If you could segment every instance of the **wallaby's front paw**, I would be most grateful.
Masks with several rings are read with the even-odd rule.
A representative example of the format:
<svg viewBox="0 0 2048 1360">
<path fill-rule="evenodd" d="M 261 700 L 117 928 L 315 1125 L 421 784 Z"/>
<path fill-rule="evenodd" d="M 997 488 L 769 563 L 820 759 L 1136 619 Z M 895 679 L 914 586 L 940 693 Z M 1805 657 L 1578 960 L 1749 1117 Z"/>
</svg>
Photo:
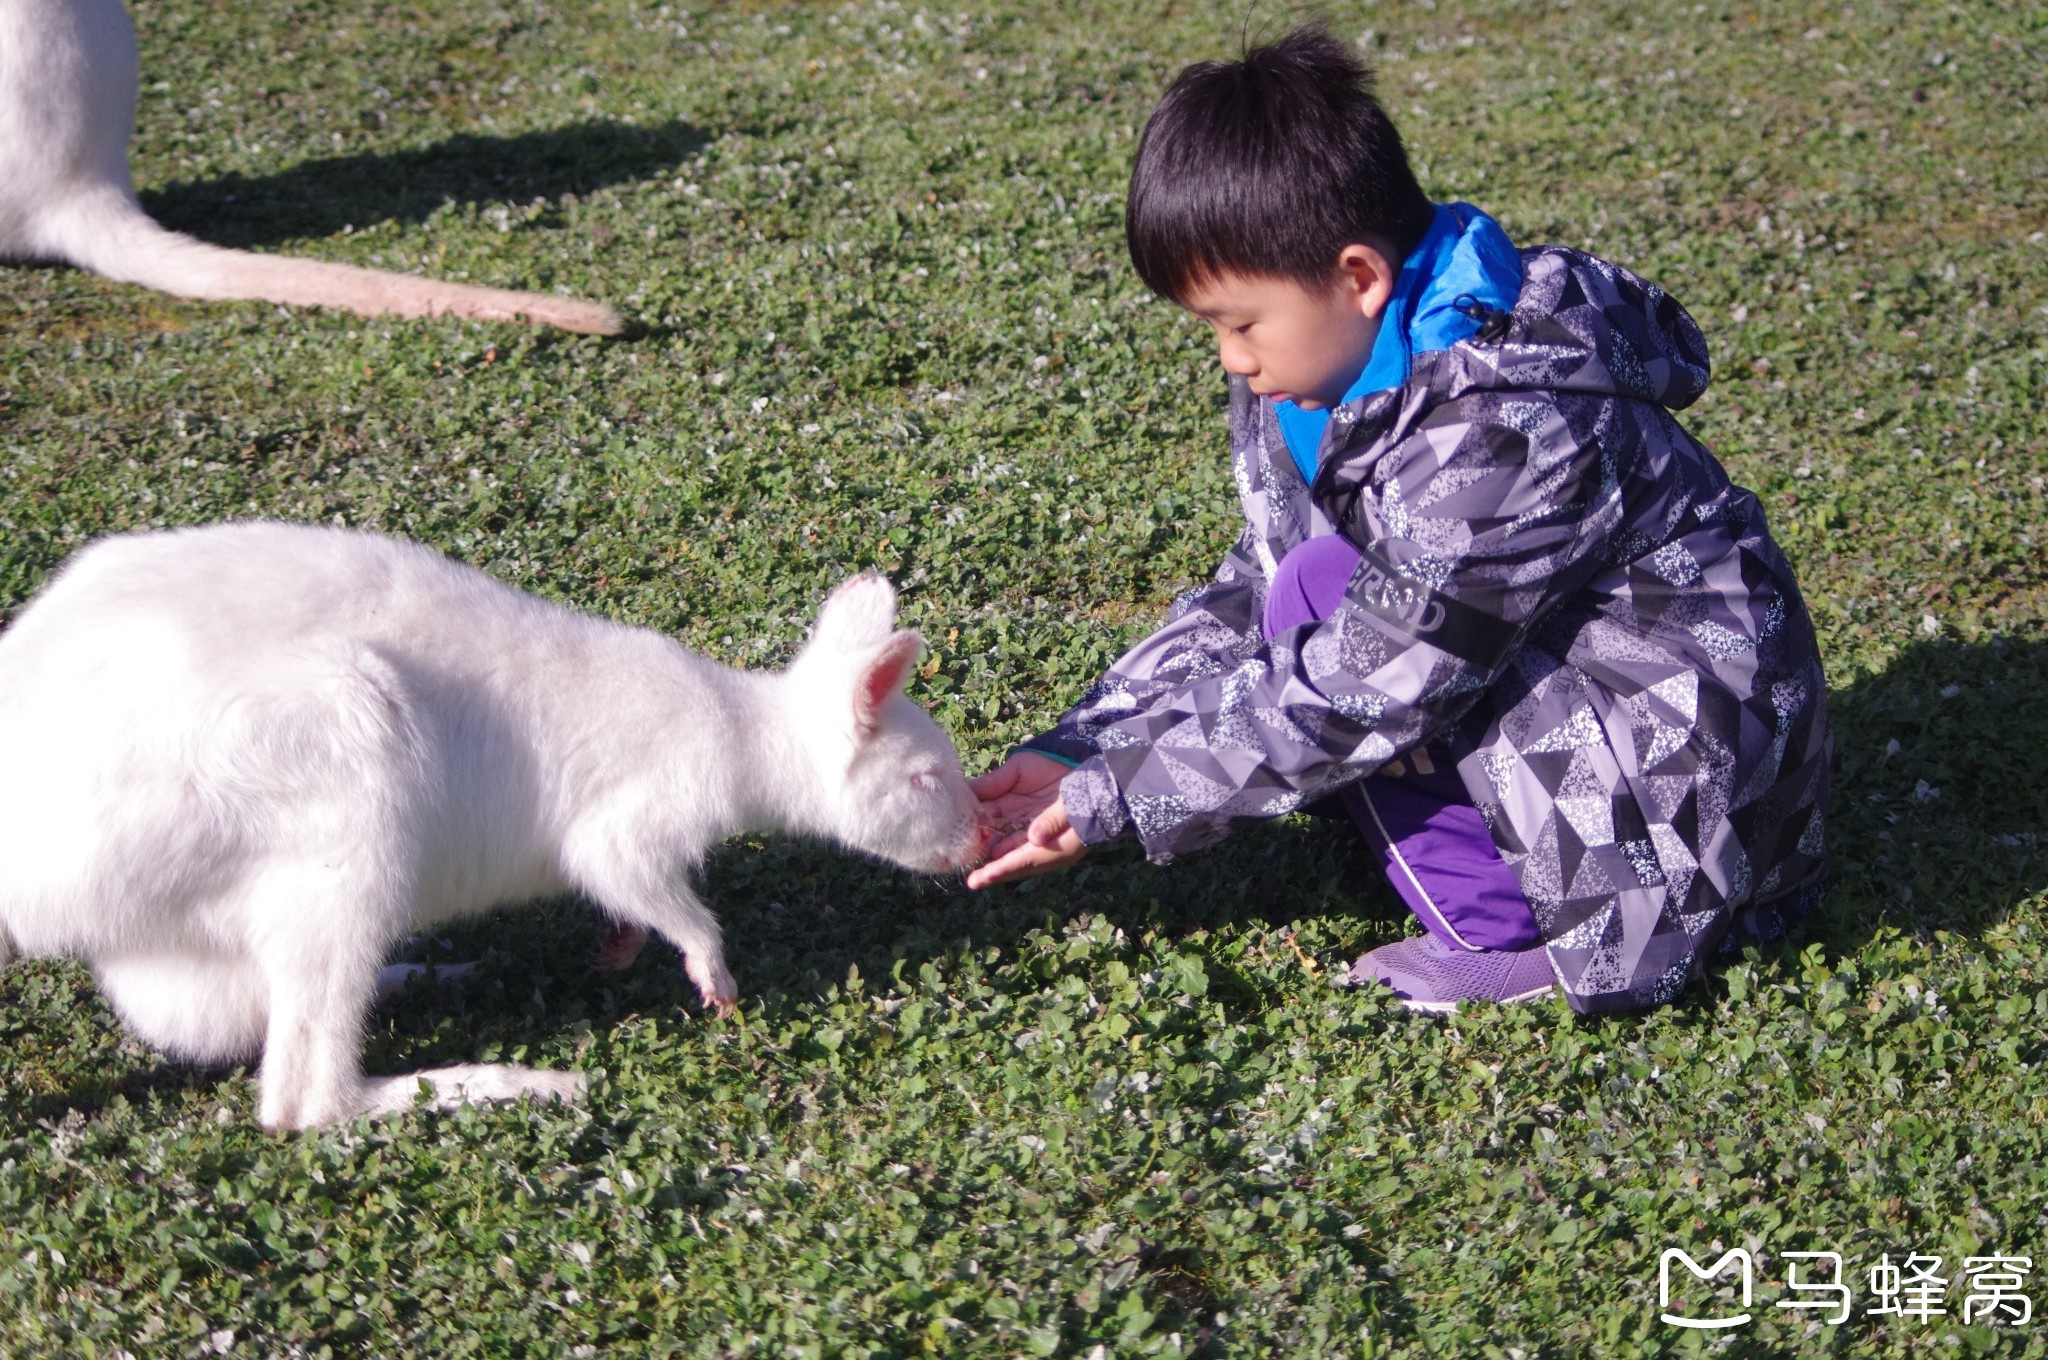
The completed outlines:
<svg viewBox="0 0 2048 1360">
<path fill-rule="evenodd" d="M 736 1014 L 738 1007 L 736 988 L 728 977 L 722 990 L 700 984 L 698 988 L 701 1001 L 705 1008 L 723 1019 L 730 1019 Z"/>
<path fill-rule="evenodd" d="M 649 932 L 645 927 L 623 924 L 615 927 L 593 956 L 590 967 L 596 972 L 618 972 L 630 967 L 642 951 L 649 937 Z"/>
<path fill-rule="evenodd" d="M 685 965 L 687 974 L 696 986 L 703 1005 L 723 1018 L 730 1018 L 737 1009 L 737 986 L 720 958 L 706 959 L 693 954 L 686 957 Z"/>
</svg>

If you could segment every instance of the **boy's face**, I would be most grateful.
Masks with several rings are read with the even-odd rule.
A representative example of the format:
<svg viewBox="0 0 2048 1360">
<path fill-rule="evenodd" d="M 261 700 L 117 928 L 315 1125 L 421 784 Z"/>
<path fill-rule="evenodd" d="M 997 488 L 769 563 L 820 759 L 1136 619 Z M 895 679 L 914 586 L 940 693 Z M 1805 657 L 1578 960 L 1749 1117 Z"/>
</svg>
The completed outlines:
<svg viewBox="0 0 2048 1360">
<path fill-rule="evenodd" d="M 1277 400 L 1290 399 L 1303 409 L 1322 409 L 1335 405 L 1369 360 L 1396 271 L 1385 254 L 1370 245 L 1346 245 L 1327 286 L 1312 289 L 1290 279 L 1264 275 L 1219 274 L 1190 289 L 1182 304 L 1215 331 L 1222 367 L 1245 379 L 1255 393 Z"/>
</svg>

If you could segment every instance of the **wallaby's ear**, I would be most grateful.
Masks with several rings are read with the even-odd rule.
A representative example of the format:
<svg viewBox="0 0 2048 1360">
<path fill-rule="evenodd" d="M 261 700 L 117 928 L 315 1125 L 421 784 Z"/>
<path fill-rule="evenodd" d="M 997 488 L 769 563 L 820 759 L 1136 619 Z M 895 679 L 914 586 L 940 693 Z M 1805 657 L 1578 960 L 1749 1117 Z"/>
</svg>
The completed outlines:
<svg viewBox="0 0 2048 1360">
<path fill-rule="evenodd" d="M 851 680 L 851 714 L 856 742 L 864 742 L 879 729 L 881 712 L 891 697 L 905 687 L 921 651 L 922 639 L 915 631 L 895 631 L 896 596 L 886 577 L 864 573 L 838 585 L 821 609 L 810 640 L 795 664 L 826 687 L 822 693 L 848 693 L 841 687 Z"/>
<path fill-rule="evenodd" d="M 822 607 L 812 634 L 811 646 L 825 651 L 838 652 L 862 651 L 888 641 L 893 629 L 896 610 L 896 594 L 887 578 L 874 574 L 863 574 L 848 579 L 835 589 Z"/>
<path fill-rule="evenodd" d="M 922 637 L 915 631 L 894 632 L 858 669 L 853 697 L 855 727 L 858 736 L 863 739 L 870 737 L 879 729 L 879 713 L 890 698 L 905 689 L 922 647 Z"/>
</svg>

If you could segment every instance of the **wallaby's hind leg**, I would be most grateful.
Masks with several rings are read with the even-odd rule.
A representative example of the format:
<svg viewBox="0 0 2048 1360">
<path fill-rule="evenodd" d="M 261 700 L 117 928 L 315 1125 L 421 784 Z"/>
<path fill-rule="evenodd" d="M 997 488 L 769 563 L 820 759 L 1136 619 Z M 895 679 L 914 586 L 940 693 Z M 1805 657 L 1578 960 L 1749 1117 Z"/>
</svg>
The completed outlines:
<svg viewBox="0 0 2048 1360">
<path fill-rule="evenodd" d="M 373 1001 L 379 964 L 404 915 L 395 889 L 366 874 L 317 865 L 267 873 L 253 901 L 257 920 L 255 950 L 268 987 L 269 1009 L 260 1082 L 259 1121 L 272 1130 L 310 1127 L 352 1118 L 363 1104 L 360 1059 L 363 1020 Z"/>
<path fill-rule="evenodd" d="M 352 702 L 336 707 L 344 719 L 355 719 L 354 737 L 369 731 L 363 750 L 347 752 L 356 797 L 308 800 L 293 810 L 294 849 L 273 853 L 249 885 L 245 909 L 252 950 L 269 984 L 269 1009 L 258 1116 L 271 1129 L 305 1128 L 409 1107 L 421 1075 L 437 1082 L 444 1104 L 521 1095 L 572 1096 L 582 1088 L 575 1074 L 544 1074 L 512 1067 L 467 1068 L 365 1081 L 360 1065 L 363 1021 L 374 1003 L 381 966 L 391 946 L 414 925 L 418 848 L 410 840 L 422 818 L 407 802 L 403 760 L 412 743 L 393 739 L 377 705 L 346 694 Z M 345 682 L 376 675 L 372 661 L 359 658 Z"/>
<path fill-rule="evenodd" d="M 155 954 L 95 959 L 94 969 L 100 988 L 124 1023 L 141 1039 L 180 1058 L 202 1063 L 223 1063 L 253 1058 L 263 1045 L 270 995 L 268 979 L 252 957 L 165 951 Z"/>
</svg>

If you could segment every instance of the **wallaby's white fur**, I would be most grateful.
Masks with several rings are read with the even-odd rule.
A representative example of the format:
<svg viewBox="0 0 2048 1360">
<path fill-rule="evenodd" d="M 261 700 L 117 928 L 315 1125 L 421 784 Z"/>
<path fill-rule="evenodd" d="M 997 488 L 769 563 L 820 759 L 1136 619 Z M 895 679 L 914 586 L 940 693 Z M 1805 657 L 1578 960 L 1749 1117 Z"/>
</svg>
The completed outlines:
<svg viewBox="0 0 2048 1360">
<path fill-rule="evenodd" d="M 146 215 L 134 194 L 126 155 L 136 108 L 138 58 L 132 25 L 120 0 L 0 0 L 0 258 L 57 259 L 121 280 L 196 299 L 244 298 L 340 308 L 361 314 L 438 315 L 539 322 L 581 332 L 615 333 L 621 322 L 611 308 L 579 300 L 457 284 L 337 264 L 219 248 L 164 229 Z"/>
<path fill-rule="evenodd" d="M 183 1057 L 224 1062 L 262 1052 L 260 1120 L 272 1128 L 302 1127 L 405 1106 L 425 1075 L 447 1100 L 575 1093 L 580 1078 L 513 1067 L 471 1067 L 365 1082 L 359 1068 L 360 1029 L 391 947 L 430 923 L 573 888 L 617 920 L 650 928 L 677 946 L 704 1002 L 726 1012 L 736 997 L 714 918 L 689 888 L 690 870 L 716 842 L 745 829 L 817 834 L 920 871 L 947 872 L 979 859 L 984 827 L 950 741 L 902 692 L 921 645 L 915 633 L 894 631 L 895 595 L 883 578 L 855 577 L 830 596 L 802 653 L 782 672 L 744 672 L 715 665 L 658 634 L 581 615 L 524 594 L 413 543 L 335 529 L 247 523 L 107 539 L 77 554 L 0 638 L 0 950 L 84 957 L 121 1018 L 143 1039 Z"/>
</svg>

